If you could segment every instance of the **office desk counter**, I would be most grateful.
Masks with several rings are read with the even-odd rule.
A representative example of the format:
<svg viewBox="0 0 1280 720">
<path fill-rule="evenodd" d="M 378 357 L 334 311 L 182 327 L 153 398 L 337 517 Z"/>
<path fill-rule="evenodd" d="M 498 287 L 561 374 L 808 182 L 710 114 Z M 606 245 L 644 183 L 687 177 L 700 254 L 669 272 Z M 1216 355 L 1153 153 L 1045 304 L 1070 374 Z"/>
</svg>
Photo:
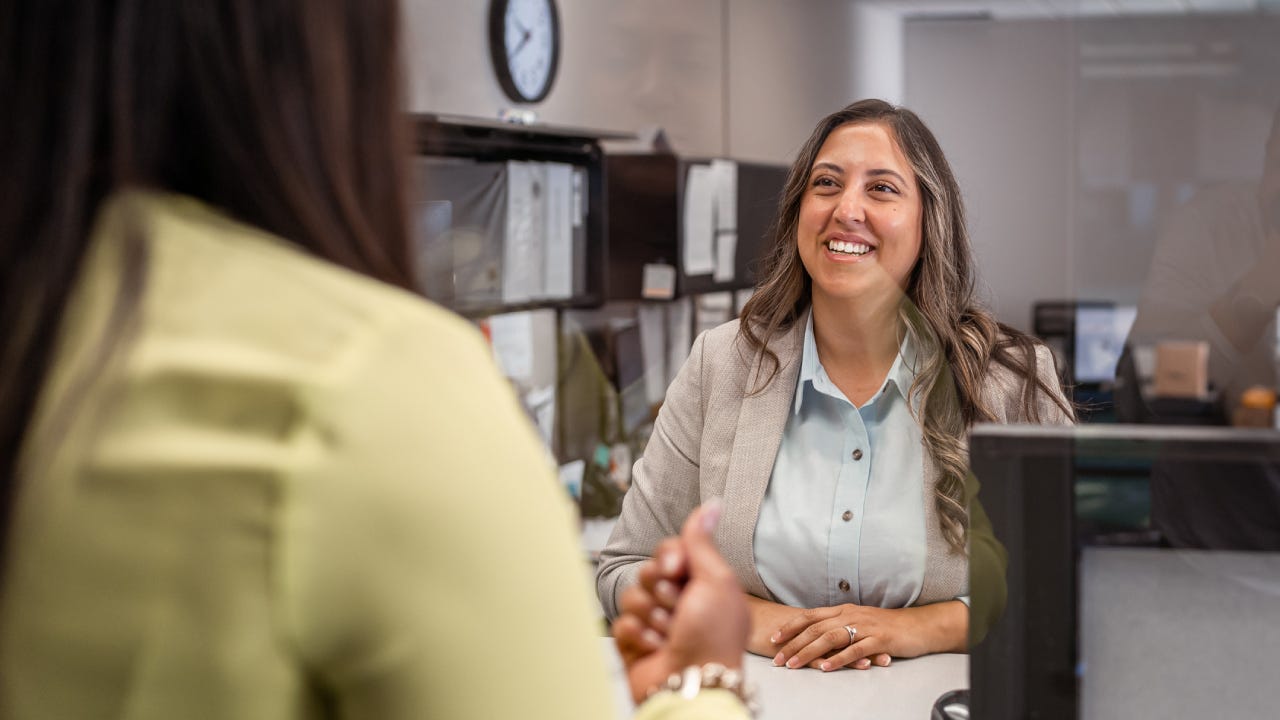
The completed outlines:
<svg viewBox="0 0 1280 720">
<path fill-rule="evenodd" d="M 786 720 L 805 717 L 826 720 L 928 720 L 934 701 L 946 691 L 969 687 L 968 656 L 963 654 L 942 654 L 907 660 L 896 659 L 889 668 L 874 667 L 866 671 L 844 670 L 827 673 L 811 669 L 792 670 L 773 666 L 771 660 L 753 655 L 745 655 L 744 668 L 749 682 L 755 685 L 761 709 L 759 720 Z M 602 642 L 613 678 L 620 717 L 630 717 L 632 707 L 622 666 L 611 639 L 606 637 Z"/>
</svg>

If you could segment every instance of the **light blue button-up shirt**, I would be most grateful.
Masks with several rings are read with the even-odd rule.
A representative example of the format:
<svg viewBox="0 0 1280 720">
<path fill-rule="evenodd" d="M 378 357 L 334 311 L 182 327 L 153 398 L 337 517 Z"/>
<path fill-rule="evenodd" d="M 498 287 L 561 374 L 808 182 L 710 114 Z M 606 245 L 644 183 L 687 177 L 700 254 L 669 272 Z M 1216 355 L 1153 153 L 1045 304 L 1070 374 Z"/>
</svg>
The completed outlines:
<svg viewBox="0 0 1280 720">
<path fill-rule="evenodd" d="M 831 381 L 818 358 L 811 314 L 805 333 L 802 360 L 793 411 L 787 423 L 760 513 L 753 541 L 757 567 L 763 582 L 781 603 L 797 607 L 831 606 L 846 603 L 898 609 L 913 604 L 922 587 L 926 560 L 922 432 L 908 405 L 908 393 L 914 377 L 915 348 L 908 337 L 881 387 L 862 407 L 855 407 Z"/>
</svg>

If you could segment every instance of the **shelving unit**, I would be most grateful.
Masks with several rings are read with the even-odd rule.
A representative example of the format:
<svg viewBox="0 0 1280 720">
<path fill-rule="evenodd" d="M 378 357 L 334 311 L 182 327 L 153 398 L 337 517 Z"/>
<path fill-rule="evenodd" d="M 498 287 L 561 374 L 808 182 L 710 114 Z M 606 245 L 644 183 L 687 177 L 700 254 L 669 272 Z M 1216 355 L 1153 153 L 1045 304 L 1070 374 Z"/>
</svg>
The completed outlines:
<svg viewBox="0 0 1280 720">
<path fill-rule="evenodd" d="M 633 456 L 653 406 L 646 393 L 640 319 L 642 295 L 641 281 L 646 263 L 665 262 L 678 267 L 676 296 L 750 288 L 787 169 L 751 163 L 737 163 L 737 248 L 732 282 L 715 282 L 712 275 L 690 275 L 680 270 L 683 199 L 688 169 L 712 160 L 668 155 L 607 155 L 601 141 L 631 139 L 630 135 L 575 128 L 521 125 L 445 115 L 420 115 L 414 117 L 421 192 L 414 202 L 418 269 L 425 295 L 458 313 L 477 320 L 485 318 L 495 350 L 524 405 L 543 433 L 564 474 L 581 476 L 581 508 L 586 516 L 616 514 L 620 495 L 609 468 L 631 465 L 612 456 Z M 562 165 L 522 167 L 522 162 L 567 164 L 573 173 L 572 254 L 566 253 L 564 213 L 565 169 Z M 505 270 L 527 270 L 519 263 L 526 258 L 544 258 L 543 277 L 533 280 L 530 302 L 517 301 L 525 288 Z M 542 248 L 522 256 L 520 222 L 528 228 L 544 227 Z M 502 348 L 524 347 L 517 338 L 527 331 L 530 340 L 516 372 L 506 366 Z M 572 283 L 567 282 L 562 260 L 572 256 Z M 543 217 L 532 217 L 525 212 L 541 201 Z M 513 313 L 551 310 L 553 321 L 543 311 L 524 318 Z M 529 260 L 528 272 L 540 272 L 537 260 Z M 592 317 L 591 325 L 577 324 L 582 317 Z M 692 311 L 682 321 L 692 325 Z"/>
<path fill-rule="evenodd" d="M 475 303 L 451 302 L 448 297 L 436 299 L 460 313 L 472 317 L 481 317 L 497 313 L 540 308 L 578 308 L 599 306 L 606 297 L 606 270 L 608 266 L 606 194 L 602 140 L 624 140 L 633 138 L 630 134 L 575 128 L 516 124 L 483 119 L 437 114 L 414 115 L 417 152 L 420 158 L 451 158 L 482 163 L 503 163 L 517 161 L 564 163 L 585 170 L 585 240 L 578 249 L 585 255 L 573 261 L 581 264 L 582 284 L 569 298 L 512 303 L 496 302 Z M 423 201 L 439 196 L 440 188 L 425 187 Z"/>
<path fill-rule="evenodd" d="M 712 159 L 668 154 L 622 154 L 608 156 L 605 161 L 608 196 L 625 200 L 609 204 L 610 258 L 607 287 L 609 300 L 635 299 L 641 296 L 643 266 L 648 263 L 663 263 L 675 266 L 677 271 L 676 296 L 747 289 L 755 285 L 758 260 L 767 248 L 767 234 L 775 214 L 788 169 L 783 166 L 744 162 L 737 162 L 737 240 L 733 281 L 716 282 L 711 274 L 691 275 L 686 272 L 682 262 L 685 239 L 682 226 L 687 178 L 692 166 L 709 164 Z"/>
</svg>

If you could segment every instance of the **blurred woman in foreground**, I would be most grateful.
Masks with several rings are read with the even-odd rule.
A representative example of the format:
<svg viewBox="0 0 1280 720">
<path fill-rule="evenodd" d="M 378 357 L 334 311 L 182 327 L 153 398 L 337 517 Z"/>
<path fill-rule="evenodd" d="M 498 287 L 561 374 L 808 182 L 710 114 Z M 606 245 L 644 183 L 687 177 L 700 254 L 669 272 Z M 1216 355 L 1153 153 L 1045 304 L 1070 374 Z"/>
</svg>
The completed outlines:
<svg viewBox="0 0 1280 720">
<path fill-rule="evenodd" d="M 0 716 L 7 718 L 605 717 L 612 707 L 568 506 L 481 339 L 466 323 L 410 294 L 404 167 L 408 148 L 400 112 L 395 1 L 229 0 L 193 3 L 19 0 L 0 11 L 0 91 L 9 109 L 0 116 L 0 325 L 7 337 L 0 358 L 0 495 L 5 546 L 0 573 Z M 685 664 L 740 664 L 746 619 L 697 623 L 708 598 L 735 598 L 732 582 L 703 552 L 682 577 L 686 591 L 665 640 L 645 643 L 638 620 L 623 653 L 636 700 Z M 664 692 L 640 709 L 646 717 L 740 716 L 743 706 L 722 689 L 686 701 Z"/>
</svg>

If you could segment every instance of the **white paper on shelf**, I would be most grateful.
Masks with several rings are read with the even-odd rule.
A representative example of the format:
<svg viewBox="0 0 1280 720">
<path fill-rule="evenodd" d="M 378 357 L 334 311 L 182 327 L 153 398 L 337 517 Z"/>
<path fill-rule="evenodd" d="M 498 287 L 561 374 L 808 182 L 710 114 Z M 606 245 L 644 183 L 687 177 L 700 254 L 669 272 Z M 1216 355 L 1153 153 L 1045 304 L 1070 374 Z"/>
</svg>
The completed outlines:
<svg viewBox="0 0 1280 720">
<path fill-rule="evenodd" d="M 728 231 L 736 231 L 737 227 L 738 166 L 734 161 L 722 159 L 714 159 L 711 163 L 711 171 L 714 177 L 715 191 L 715 204 L 716 214 L 715 226 L 717 233 Z"/>
<path fill-rule="evenodd" d="M 535 424 L 545 445 L 550 446 L 554 432 L 555 408 L 555 386 L 546 386 L 537 388 L 526 393 L 524 400 L 526 406 L 534 418 Z"/>
<path fill-rule="evenodd" d="M 697 296 L 695 315 L 695 332 L 700 333 L 714 328 L 728 321 L 732 317 L 733 292 L 723 291 L 704 294 Z"/>
<path fill-rule="evenodd" d="M 576 499 L 580 498 L 585 469 L 585 461 L 580 459 L 559 466 L 559 476 L 561 484 L 566 488 L 572 497 Z M 602 540 L 594 536 L 590 539 L 593 544 L 587 548 L 598 552 L 602 550 L 608 538 L 607 534 L 599 533 L 604 536 Z M 584 546 L 588 545 L 584 535 Z M 612 530 L 611 524 L 608 530 Z"/>
<path fill-rule="evenodd" d="M 642 284 L 641 297 L 648 299 L 654 299 L 665 300 L 674 297 L 676 286 L 676 271 L 674 266 L 662 263 L 647 263 L 643 266 L 642 275 Z"/>
<path fill-rule="evenodd" d="M 616 516 L 609 518 L 584 518 L 582 522 L 582 546 L 592 558 L 597 557 L 606 546 L 618 519 Z M 562 466 L 562 482 L 565 477 L 565 469 L 576 463 L 585 463 L 580 460 Z M 574 468 L 578 475 L 582 474 L 582 468 Z M 627 706 L 628 715 L 619 715 L 619 717 L 629 716 L 630 706 Z"/>
<path fill-rule="evenodd" d="M 731 282 L 735 277 L 735 266 L 737 239 L 737 223 L 738 167 L 736 162 L 723 159 L 713 159 L 711 165 L 711 170 L 715 187 L 715 265 L 713 271 L 713 280 L 717 282 Z"/>
<path fill-rule="evenodd" d="M 509 304 L 527 302 L 543 295 L 542 274 L 545 228 L 545 171 L 541 164 L 509 161 L 507 165 L 507 216 L 504 241 L 502 278 L 502 301 Z"/>
<path fill-rule="evenodd" d="M 632 480 L 633 456 L 630 446 L 623 441 L 610 446 L 610 467 L 609 476 L 611 481 L 621 489 L 628 489 Z"/>
<path fill-rule="evenodd" d="M 577 167 L 572 170 L 572 183 L 571 214 L 572 224 L 575 229 L 580 228 L 585 221 L 588 204 L 586 200 L 587 196 L 586 179 L 586 172 L 584 168 Z"/>
<path fill-rule="evenodd" d="M 692 345 L 692 300 L 686 296 L 666 304 L 667 320 L 667 343 L 666 382 L 669 386 L 687 359 Z"/>
<path fill-rule="evenodd" d="M 712 279 L 717 282 L 729 282 L 735 279 L 735 268 L 737 236 L 736 232 L 730 231 L 718 231 L 716 238 L 716 245 L 715 249 L 716 261 Z"/>
<path fill-rule="evenodd" d="M 731 292 L 723 291 L 719 291 L 700 294 L 696 296 L 698 309 L 710 312 L 722 312 L 727 314 L 732 309 L 733 297 Z"/>
<path fill-rule="evenodd" d="M 644 364 L 644 376 L 646 399 L 650 405 L 660 402 L 664 399 L 667 386 L 665 364 L 666 349 L 665 304 L 641 304 L 638 309 L 641 351 Z"/>
<path fill-rule="evenodd" d="M 515 380 L 528 382 L 533 375 L 534 355 L 533 319 L 528 311 L 491 316 L 488 320 L 493 351 L 499 365 L 506 376 Z"/>
<path fill-rule="evenodd" d="M 554 385 L 557 380 L 557 340 L 558 336 L 557 311 L 551 308 L 543 308 L 529 311 L 532 340 L 532 368 L 528 387 L 532 388 Z"/>
<path fill-rule="evenodd" d="M 683 199 L 683 241 L 682 256 L 683 270 L 686 275 L 699 275 L 711 273 L 715 267 L 713 249 L 715 228 L 714 223 L 716 192 L 714 176 L 710 165 L 689 165 Z"/>
<path fill-rule="evenodd" d="M 566 299 L 571 297 L 573 289 L 573 190 L 574 168 L 564 163 L 544 163 L 545 181 L 545 231 L 543 296 L 548 299 Z"/>
</svg>

